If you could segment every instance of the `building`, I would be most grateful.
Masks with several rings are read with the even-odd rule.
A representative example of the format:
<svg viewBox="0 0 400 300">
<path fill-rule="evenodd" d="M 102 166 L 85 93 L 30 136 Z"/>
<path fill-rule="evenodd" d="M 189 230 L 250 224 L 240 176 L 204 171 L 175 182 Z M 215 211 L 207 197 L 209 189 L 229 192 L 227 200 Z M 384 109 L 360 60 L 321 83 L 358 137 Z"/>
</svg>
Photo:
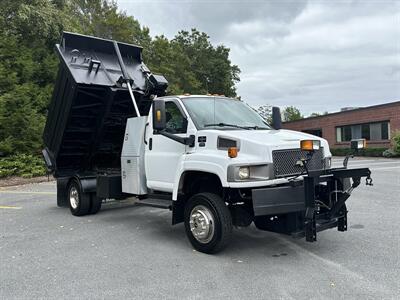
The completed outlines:
<svg viewBox="0 0 400 300">
<path fill-rule="evenodd" d="M 357 108 L 319 116 L 307 118 L 295 121 L 283 122 L 283 128 L 310 133 L 327 139 L 332 148 L 349 147 L 349 141 L 352 139 L 365 138 L 369 148 L 390 148 L 390 139 L 393 132 L 400 129 L 400 101 L 395 102 L 372 106 L 361 108 Z"/>
</svg>

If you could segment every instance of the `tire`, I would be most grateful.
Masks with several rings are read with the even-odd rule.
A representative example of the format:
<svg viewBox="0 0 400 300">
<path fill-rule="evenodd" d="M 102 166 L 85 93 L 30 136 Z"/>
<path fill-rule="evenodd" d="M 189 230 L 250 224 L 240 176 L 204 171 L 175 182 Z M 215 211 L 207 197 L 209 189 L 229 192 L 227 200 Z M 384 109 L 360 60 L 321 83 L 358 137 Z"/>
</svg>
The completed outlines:
<svg viewBox="0 0 400 300">
<path fill-rule="evenodd" d="M 221 198 L 217 195 L 210 193 L 200 193 L 191 197 L 185 205 L 184 216 L 185 230 L 188 238 L 193 247 L 198 251 L 209 254 L 221 251 L 230 241 L 232 233 L 232 217 L 229 210 Z M 203 226 L 203 229 L 197 226 Z"/>
<path fill-rule="evenodd" d="M 70 183 L 69 182 L 67 198 L 72 215 L 77 216 L 81 216 L 85 215 L 89 213 L 90 205 L 91 201 L 90 200 L 90 194 L 86 193 L 83 192 L 80 184 L 78 180 L 76 179 L 72 179 Z"/>
<path fill-rule="evenodd" d="M 89 214 L 94 214 L 98 213 L 101 208 L 102 204 L 102 199 L 97 197 L 96 194 L 97 193 L 91 193 L 90 196 L 90 205 Z"/>
</svg>

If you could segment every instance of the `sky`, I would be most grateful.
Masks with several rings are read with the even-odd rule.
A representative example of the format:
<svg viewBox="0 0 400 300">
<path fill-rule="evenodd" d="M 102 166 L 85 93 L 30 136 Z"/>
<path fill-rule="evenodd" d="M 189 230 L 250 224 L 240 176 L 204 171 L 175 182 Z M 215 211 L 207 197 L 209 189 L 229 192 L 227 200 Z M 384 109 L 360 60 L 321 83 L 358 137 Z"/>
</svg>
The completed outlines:
<svg viewBox="0 0 400 300">
<path fill-rule="evenodd" d="M 303 1 L 219 0 L 215 1 L 207 0 L 117 0 L 119 8 L 135 18 L 143 25 L 149 27 L 152 36 L 163 34 L 171 39 L 179 31 L 195 28 L 208 34 L 213 44 L 223 44 L 231 49 L 230 56 L 232 62 L 241 68 L 241 81 L 237 84 L 237 93 L 248 103 L 253 106 L 265 105 L 296 106 L 306 115 L 315 112 L 334 112 L 343 107 L 358 107 L 367 106 L 400 100 L 400 1 L 360 1 Z"/>
</svg>

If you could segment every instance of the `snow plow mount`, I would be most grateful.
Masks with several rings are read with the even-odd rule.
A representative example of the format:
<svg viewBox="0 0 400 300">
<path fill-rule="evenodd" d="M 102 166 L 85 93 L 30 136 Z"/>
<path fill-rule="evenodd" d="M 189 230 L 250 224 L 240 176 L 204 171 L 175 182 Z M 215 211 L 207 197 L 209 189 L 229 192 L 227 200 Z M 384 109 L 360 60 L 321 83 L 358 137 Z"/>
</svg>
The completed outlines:
<svg viewBox="0 0 400 300">
<path fill-rule="evenodd" d="M 291 235 L 295 237 L 305 237 L 307 242 L 313 242 L 317 240 L 317 232 L 330 228 L 337 227 L 339 231 L 347 231 L 347 210 L 345 202 L 350 196 L 354 188 L 358 187 L 362 177 L 366 177 L 366 185 L 372 185 L 371 171 L 367 168 L 348 169 L 346 168 L 335 168 L 333 169 L 313 171 L 308 172 L 308 176 L 304 176 L 305 207 L 304 230 Z M 342 183 L 342 190 L 335 189 L 334 193 L 335 199 L 332 206 L 324 212 L 320 213 L 316 198 L 316 186 L 324 182 L 337 185 L 337 182 Z M 349 183 L 351 178 L 352 184 Z"/>
</svg>

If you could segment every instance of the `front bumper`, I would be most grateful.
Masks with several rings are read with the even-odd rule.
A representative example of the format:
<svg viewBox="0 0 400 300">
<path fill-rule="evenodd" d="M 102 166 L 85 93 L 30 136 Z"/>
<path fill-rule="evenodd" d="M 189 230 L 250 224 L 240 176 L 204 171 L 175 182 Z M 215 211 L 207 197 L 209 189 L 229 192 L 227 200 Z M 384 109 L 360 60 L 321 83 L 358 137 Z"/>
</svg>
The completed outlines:
<svg viewBox="0 0 400 300">
<path fill-rule="evenodd" d="M 330 169 L 317 171 L 311 171 L 304 177 L 302 181 L 292 181 L 288 184 L 274 187 L 258 188 L 252 189 L 252 196 L 253 212 L 256 219 L 264 218 L 265 230 L 290 234 L 296 237 L 305 237 L 307 241 L 315 241 L 317 232 L 331 228 L 337 227 L 339 231 L 347 231 L 347 211 L 345 203 L 350 196 L 352 191 L 360 184 L 362 177 L 367 177 L 366 181 L 367 185 L 373 185 L 370 178 L 371 172 L 368 168 L 349 169 L 345 168 Z"/>
</svg>

